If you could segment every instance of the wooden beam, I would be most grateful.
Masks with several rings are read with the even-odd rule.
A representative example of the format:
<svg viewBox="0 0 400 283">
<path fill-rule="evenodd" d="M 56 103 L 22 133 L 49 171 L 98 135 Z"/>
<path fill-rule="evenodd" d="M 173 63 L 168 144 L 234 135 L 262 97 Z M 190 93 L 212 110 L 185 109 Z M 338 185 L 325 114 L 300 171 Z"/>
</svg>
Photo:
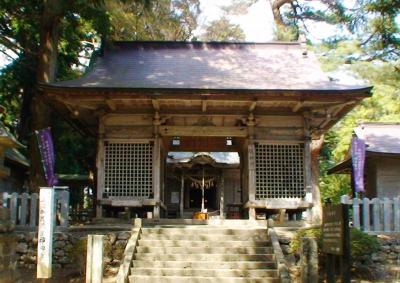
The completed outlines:
<svg viewBox="0 0 400 283">
<path fill-rule="evenodd" d="M 159 111 L 160 109 L 159 101 L 156 99 L 152 99 L 151 101 L 154 109 L 155 111 Z"/>
<path fill-rule="evenodd" d="M 163 136 L 204 136 L 227 137 L 247 137 L 247 127 L 229 127 L 207 126 L 160 126 L 160 134 Z"/>
<path fill-rule="evenodd" d="M 105 101 L 107 105 L 111 111 L 116 111 L 117 109 L 117 107 L 115 101 L 114 101 L 110 99 L 106 99 Z"/>
<path fill-rule="evenodd" d="M 202 112 L 206 112 L 207 110 L 207 100 L 202 100 Z"/>
<path fill-rule="evenodd" d="M 303 101 L 301 101 L 297 103 L 292 109 L 293 112 L 297 112 L 300 108 L 304 106 L 305 102 Z"/>
<path fill-rule="evenodd" d="M 249 108 L 249 112 L 253 112 L 257 105 L 257 101 L 253 101 L 252 103 L 251 101 Z"/>
</svg>

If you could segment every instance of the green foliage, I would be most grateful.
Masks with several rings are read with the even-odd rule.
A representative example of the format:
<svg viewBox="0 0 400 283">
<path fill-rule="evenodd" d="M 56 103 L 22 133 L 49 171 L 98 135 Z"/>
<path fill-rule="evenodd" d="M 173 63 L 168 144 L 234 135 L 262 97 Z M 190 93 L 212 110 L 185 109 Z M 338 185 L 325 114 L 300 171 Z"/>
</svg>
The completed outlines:
<svg viewBox="0 0 400 283">
<path fill-rule="evenodd" d="M 135 39 L 148 40 L 185 40 L 190 38 L 192 32 L 197 26 L 197 17 L 199 13 L 199 0 L 164 0 L 160 1 L 138 0 L 132 1 L 73 0 L 69 1 L 51 2 L 60 4 L 52 9 L 60 16 L 57 64 L 57 80 L 64 80 L 73 79 L 82 75 L 86 68 L 86 64 L 83 59 L 89 60 L 102 35 L 112 40 L 130 40 Z M 0 2 L 0 52 L 13 55 L 13 61 L 0 72 L 0 103 L 6 107 L 7 111 L 0 118 L 13 132 L 18 134 L 20 140 L 27 145 L 32 132 L 32 115 L 31 110 L 32 98 L 36 88 L 36 76 L 38 65 L 37 55 L 39 51 L 41 19 L 44 12 L 43 0 L 22 1 L 10 0 Z M 60 173 L 78 173 L 83 174 L 94 168 L 94 158 L 95 144 L 93 139 L 89 137 L 82 137 L 59 117 L 54 117 L 52 125 L 53 134 L 55 138 L 56 158 L 56 170 Z"/>
<path fill-rule="evenodd" d="M 373 94 L 371 98 L 365 99 L 348 114 L 326 134 L 324 147 L 321 152 L 320 161 L 321 174 L 320 181 L 321 193 L 322 199 L 331 198 L 333 202 L 338 202 L 340 195 L 346 194 L 350 192 L 350 179 L 349 175 L 327 175 L 325 171 L 348 156 L 348 150 L 354 128 L 357 127 L 358 123 L 371 121 L 378 122 L 394 122 L 400 120 L 400 73 L 397 68 L 397 62 L 385 62 L 380 60 L 366 61 L 362 59 L 367 55 L 359 41 L 355 40 L 319 45 L 314 48 L 319 54 L 323 69 L 329 72 L 334 72 L 349 73 L 349 78 L 353 77 L 353 84 L 356 84 L 355 80 L 363 80 L 358 83 L 373 85 Z"/>
<path fill-rule="evenodd" d="M 319 228 L 306 228 L 298 230 L 295 236 L 292 240 L 290 244 L 290 249 L 291 247 L 292 252 L 299 252 L 300 248 L 301 238 L 306 237 L 311 237 L 316 238 L 319 248 L 321 248 L 322 230 Z"/>
<path fill-rule="evenodd" d="M 79 239 L 73 244 L 69 250 L 67 250 L 67 255 L 71 262 L 75 264 L 78 268 L 82 276 L 83 275 L 85 274 L 86 266 L 86 262 L 87 242 L 87 237 L 84 237 Z"/>
<path fill-rule="evenodd" d="M 111 39 L 116 40 L 188 40 L 192 35 L 193 30 L 197 28 L 197 18 L 200 12 L 200 0 L 180 0 L 142 1 L 122 1 L 106 0 L 106 7 L 110 16 L 112 29 L 109 35 Z"/>
<path fill-rule="evenodd" d="M 75 130 L 63 120 L 58 117 L 54 117 L 52 132 L 53 133 L 56 156 L 56 172 L 60 174 L 88 174 L 90 170 L 93 170 L 94 166 L 94 160 L 96 145 L 95 138 L 88 136 L 83 136 Z"/>
<path fill-rule="evenodd" d="M 355 228 L 350 228 L 350 237 L 351 255 L 353 259 L 357 260 L 367 255 L 370 255 L 375 252 L 379 251 L 380 245 L 376 237 L 375 236 L 371 236 Z M 316 238 L 318 245 L 318 249 L 321 250 L 322 248 L 322 242 L 323 234 L 321 228 L 307 228 L 298 230 L 290 245 L 292 252 L 299 252 L 300 248 L 301 238 L 304 237 L 312 237 Z"/>
<path fill-rule="evenodd" d="M 323 6 L 319 5 L 314 5 L 313 1 L 280 1 L 279 7 L 281 18 L 275 16 L 275 20 L 278 27 L 277 38 L 285 37 L 287 31 L 298 29 L 297 34 L 309 32 L 308 26 L 310 21 L 317 22 L 323 22 L 334 25 L 351 34 L 351 38 L 356 38 L 362 43 L 362 47 L 370 59 L 381 58 L 389 61 L 400 58 L 400 54 L 399 50 L 400 44 L 398 15 L 400 14 L 400 2 L 397 0 L 385 0 L 351 1 L 337 0 L 335 1 L 320 1 Z M 340 35 L 334 39 L 343 40 Z M 276 0 L 272 3 L 279 3 L 279 1 Z"/>
<path fill-rule="evenodd" d="M 353 259 L 353 260 L 357 260 L 361 259 L 366 255 L 370 255 L 375 252 L 379 251 L 380 247 L 380 245 L 376 237 L 375 236 L 371 236 L 355 228 L 351 228 L 350 230 L 351 250 L 351 255 Z"/>
<path fill-rule="evenodd" d="M 245 35 L 243 31 L 238 24 L 232 24 L 227 17 L 224 16 L 219 19 L 211 22 L 209 24 L 206 28 L 205 33 L 201 37 L 202 40 L 207 41 L 244 41 Z"/>
</svg>

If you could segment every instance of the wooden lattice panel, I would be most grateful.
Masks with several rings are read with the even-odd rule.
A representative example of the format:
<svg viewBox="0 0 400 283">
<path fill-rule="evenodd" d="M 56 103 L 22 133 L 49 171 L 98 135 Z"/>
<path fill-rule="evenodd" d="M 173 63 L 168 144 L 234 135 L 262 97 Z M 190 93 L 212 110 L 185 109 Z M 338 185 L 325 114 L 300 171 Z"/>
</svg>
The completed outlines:
<svg viewBox="0 0 400 283">
<path fill-rule="evenodd" d="M 304 148 L 302 145 L 294 144 L 258 144 L 255 146 L 256 154 L 256 199 L 279 198 L 295 198 L 304 197 L 304 168 L 303 164 L 304 152 Z"/>
<path fill-rule="evenodd" d="M 149 198 L 152 194 L 152 165 L 153 147 L 148 143 L 126 143 L 108 142 L 105 146 L 104 178 L 105 192 L 108 197 L 124 197 Z"/>
</svg>

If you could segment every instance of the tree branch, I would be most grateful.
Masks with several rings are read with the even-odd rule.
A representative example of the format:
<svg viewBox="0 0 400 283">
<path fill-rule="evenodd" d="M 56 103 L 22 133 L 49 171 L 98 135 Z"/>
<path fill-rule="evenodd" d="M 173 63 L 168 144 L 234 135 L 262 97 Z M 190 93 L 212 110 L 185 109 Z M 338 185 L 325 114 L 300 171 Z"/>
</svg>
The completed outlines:
<svg viewBox="0 0 400 283">
<path fill-rule="evenodd" d="M 285 25 L 285 23 L 283 21 L 280 11 L 280 9 L 283 5 L 292 3 L 295 0 L 269 0 L 272 10 L 274 18 L 275 23 L 279 26 L 277 27 L 284 27 Z"/>
</svg>

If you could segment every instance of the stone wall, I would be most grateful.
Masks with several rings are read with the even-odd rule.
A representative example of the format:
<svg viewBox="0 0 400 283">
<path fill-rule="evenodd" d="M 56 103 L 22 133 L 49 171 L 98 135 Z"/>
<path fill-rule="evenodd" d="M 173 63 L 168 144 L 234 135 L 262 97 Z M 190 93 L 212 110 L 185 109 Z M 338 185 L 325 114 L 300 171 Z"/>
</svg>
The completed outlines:
<svg viewBox="0 0 400 283">
<path fill-rule="evenodd" d="M 0 278 L 2 283 L 15 282 L 18 277 L 16 270 L 17 257 L 15 252 L 16 244 L 15 236 L 12 231 L 14 227 L 13 226 L 9 218 L 9 210 L 3 207 L 0 200 Z"/>
<path fill-rule="evenodd" d="M 400 265 L 400 235 L 390 236 L 377 236 L 381 246 L 378 252 L 363 256 L 363 258 L 352 261 L 352 278 L 358 278 L 372 280 L 385 280 L 389 282 L 396 277 L 395 273 L 400 271 L 397 269 Z M 301 277 L 300 254 L 292 252 L 290 246 L 291 238 L 286 236 L 280 236 L 279 239 L 283 253 L 284 253 L 293 282 L 301 282 L 300 277 Z M 323 277 L 323 270 L 325 263 L 324 257 L 320 255 L 319 260 L 320 272 L 321 270 L 320 277 Z"/>
<path fill-rule="evenodd" d="M 86 243 L 88 234 L 102 234 L 106 236 L 104 242 L 104 276 L 112 276 L 116 274 L 118 270 L 126 244 L 131 235 L 131 231 L 113 232 L 92 232 L 58 232 L 54 233 L 53 244 L 53 268 L 57 269 L 61 268 L 66 269 L 75 269 L 84 274 L 86 266 Z M 17 241 L 16 250 L 18 258 L 18 268 L 36 269 L 37 259 L 37 242 L 38 244 L 37 232 L 18 232 L 15 237 Z"/>
</svg>

